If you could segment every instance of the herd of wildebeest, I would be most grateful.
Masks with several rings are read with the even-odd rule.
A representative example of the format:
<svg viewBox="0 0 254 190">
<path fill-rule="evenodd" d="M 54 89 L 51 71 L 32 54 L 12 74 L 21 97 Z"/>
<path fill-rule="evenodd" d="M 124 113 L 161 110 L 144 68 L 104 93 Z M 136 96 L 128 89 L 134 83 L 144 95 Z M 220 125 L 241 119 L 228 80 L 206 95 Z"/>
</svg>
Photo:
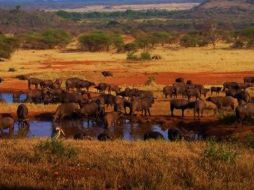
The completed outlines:
<svg viewBox="0 0 254 190">
<path fill-rule="evenodd" d="M 28 90 L 26 93 L 26 101 L 20 102 L 20 95 L 25 93 L 23 92 L 13 94 L 13 101 L 20 104 L 17 109 L 17 120 L 20 127 L 24 127 L 29 126 L 28 117 L 28 109 L 25 103 L 46 104 L 59 104 L 53 116 L 53 123 L 59 135 L 65 132 L 56 124 L 64 120 L 76 118 L 83 118 L 88 120 L 100 120 L 104 125 L 105 129 L 117 127 L 119 120 L 125 116 L 132 117 L 138 112 L 144 116 L 151 115 L 150 110 L 156 99 L 152 91 L 142 90 L 135 88 L 129 88 L 121 89 L 118 85 L 103 83 L 96 84 L 93 82 L 75 77 L 69 78 L 65 81 L 65 89 L 61 79 L 51 80 L 43 80 L 36 78 L 28 78 Z M 177 78 L 171 86 L 165 86 L 162 92 L 166 99 L 170 97 L 170 102 L 169 106 L 171 116 L 174 117 L 174 109 L 182 110 L 182 117 L 184 117 L 184 113 L 186 109 L 191 109 L 195 118 L 201 118 L 205 109 L 212 109 L 216 115 L 220 110 L 231 109 L 235 114 L 238 121 L 242 123 L 247 118 L 254 116 L 254 101 L 247 89 L 254 86 L 254 77 L 245 77 L 243 83 L 233 82 L 226 82 L 221 86 L 213 86 L 209 89 L 200 84 L 195 84 L 190 80 L 186 81 L 182 78 Z M 13 129 L 14 124 L 14 120 L 10 115 L 2 114 L 0 119 L 1 133 L 5 128 Z M 152 132 L 144 135 L 144 139 L 152 138 L 156 138 L 161 135 L 156 132 Z M 99 139 L 105 139 L 110 138 L 105 134 L 100 135 Z M 105 77 L 112 76 L 109 72 L 102 73 Z M 105 110 L 111 107 L 111 112 Z M 211 96 L 207 97 L 209 91 Z M 97 90 L 96 90 L 91 91 L 92 88 Z"/>
</svg>

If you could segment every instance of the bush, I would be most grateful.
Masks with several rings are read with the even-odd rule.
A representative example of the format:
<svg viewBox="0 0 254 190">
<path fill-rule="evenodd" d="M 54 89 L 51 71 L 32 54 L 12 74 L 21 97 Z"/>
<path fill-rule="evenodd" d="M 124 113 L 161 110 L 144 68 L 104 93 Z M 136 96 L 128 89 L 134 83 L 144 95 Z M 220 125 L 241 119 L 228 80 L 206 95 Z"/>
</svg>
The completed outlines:
<svg viewBox="0 0 254 190">
<path fill-rule="evenodd" d="M 63 142 L 54 138 L 53 138 L 43 142 L 41 142 L 34 147 L 34 152 L 36 157 L 42 159 L 40 158 L 44 158 L 49 161 L 53 161 L 57 159 L 59 160 L 60 159 L 64 160 L 67 159 L 71 159 L 77 157 L 78 153 L 78 151 L 76 148 L 69 146 L 64 145 Z"/>
<path fill-rule="evenodd" d="M 32 33 L 26 34 L 22 36 L 20 36 L 20 38 L 22 42 L 22 46 L 23 48 L 32 49 L 51 49 L 57 47 L 63 47 L 68 44 L 71 40 L 71 36 L 69 34 L 62 30 L 57 30 L 49 29 L 51 30 L 47 30 L 41 33 L 34 32 Z"/>
<path fill-rule="evenodd" d="M 139 60 L 138 56 L 134 53 L 136 52 L 130 52 L 128 53 L 127 54 L 127 60 L 136 60 L 134 61 Z"/>
<path fill-rule="evenodd" d="M 200 47 L 207 46 L 209 43 L 209 39 L 205 36 L 203 36 L 197 33 L 191 33 L 184 35 L 180 40 L 180 45 L 184 47 L 195 47 L 199 46 Z"/>
<path fill-rule="evenodd" d="M 232 46 L 232 48 L 239 49 L 243 48 L 245 46 L 244 42 L 240 41 L 242 40 L 238 40 L 234 42 Z"/>
<path fill-rule="evenodd" d="M 153 84 L 154 82 L 155 84 L 155 77 L 153 76 L 149 76 L 146 82 L 145 81 L 145 86 L 148 86 Z"/>
<path fill-rule="evenodd" d="M 237 156 L 237 153 L 228 146 L 221 144 L 219 144 L 214 141 L 209 141 L 207 146 L 204 151 L 204 159 L 212 160 L 213 161 L 224 161 L 228 163 L 234 163 Z"/>
<path fill-rule="evenodd" d="M 121 49 L 123 45 L 123 41 L 122 37 L 118 34 L 112 34 L 101 32 L 92 32 L 88 34 L 84 34 L 79 37 L 79 41 L 81 49 L 88 51 L 94 52 L 99 51 L 109 51 L 111 46 L 112 47 L 117 49 Z"/>
<path fill-rule="evenodd" d="M 14 51 L 18 48 L 19 44 L 18 45 L 18 40 L 14 38 L 3 36 L 5 35 L 0 34 L 0 59 L 9 59 Z"/>
<path fill-rule="evenodd" d="M 10 68 L 9 67 L 8 72 L 16 72 L 16 69 L 14 68 Z"/>
<path fill-rule="evenodd" d="M 137 45 L 134 43 L 129 43 L 124 45 L 124 50 L 128 52 L 135 52 L 137 49 Z"/>
<path fill-rule="evenodd" d="M 143 60 L 151 60 L 151 54 L 148 52 L 142 52 L 140 56 L 140 59 Z"/>
</svg>

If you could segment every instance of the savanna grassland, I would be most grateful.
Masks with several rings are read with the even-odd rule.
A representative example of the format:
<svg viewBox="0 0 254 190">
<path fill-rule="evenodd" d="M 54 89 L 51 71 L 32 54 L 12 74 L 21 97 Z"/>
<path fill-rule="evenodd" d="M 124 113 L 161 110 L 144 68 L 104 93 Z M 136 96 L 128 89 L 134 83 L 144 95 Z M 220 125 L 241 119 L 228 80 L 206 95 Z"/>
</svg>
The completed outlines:
<svg viewBox="0 0 254 190">
<path fill-rule="evenodd" d="M 1 188 L 55 189 L 165 189 L 229 189 L 233 190 L 238 189 L 253 189 L 253 170 L 254 164 L 253 149 L 246 146 L 227 143 L 223 144 L 200 142 L 195 143 L 181 142 L 170 143 L 165 141 L 135 142 L 126 142 L 122 141 L 108 142 L 103 143 L 94 141 L 74 141 L 68 140 L 63 143 L 59 141 L 48 141 L 36 139 L 28 140 L 1 141 L 1 152 L 0 156 L 1 160 L 0 166 L 1 170 L 0 179 Z"/>
</svg>

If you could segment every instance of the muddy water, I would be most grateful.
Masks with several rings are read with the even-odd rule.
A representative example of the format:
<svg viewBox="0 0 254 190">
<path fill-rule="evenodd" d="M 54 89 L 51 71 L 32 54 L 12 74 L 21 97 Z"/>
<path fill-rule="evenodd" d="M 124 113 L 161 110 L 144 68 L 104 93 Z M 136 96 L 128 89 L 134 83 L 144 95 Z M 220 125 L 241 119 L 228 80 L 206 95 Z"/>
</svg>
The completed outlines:
<svg viewBox="0 0 254 190">
<path fill-rule="evenodd" d="M 128 120 L 124 120 L 122 124 L 116 127 L 112 128 L 107 131 L 113 138 L 126 140 L 128 141 L 143 140 L 144 134 L 150 131 L 156 131 L 161 133 L 165 139 L 168 139 L 168 129 L 164 129 L 158 124 L 143 124 L 133 123 Z M 83 132 L 88 136 L 92 138 L 97 138 L 97 136 L 105 131 L 103 125 L 99 123 L 89 123 L 89 125 L 87 121 L 73 121 L 67 120 L 60 123 L 56 125 L 64 130 L 66 138 L 73 138 L 74 135 Z M 55 133 L 53 125 L 51 121 L 36 121 L 34 120 L 29 122 L 30 126 L 29 129 L 20 128 L 16 122 L 15 125 L 14 136 L 17 137 L 29 138 L 42 137 L 52 137 Z M 8 130 L 5 130 L 5 135 L 8 136 Z"/>
</svg>

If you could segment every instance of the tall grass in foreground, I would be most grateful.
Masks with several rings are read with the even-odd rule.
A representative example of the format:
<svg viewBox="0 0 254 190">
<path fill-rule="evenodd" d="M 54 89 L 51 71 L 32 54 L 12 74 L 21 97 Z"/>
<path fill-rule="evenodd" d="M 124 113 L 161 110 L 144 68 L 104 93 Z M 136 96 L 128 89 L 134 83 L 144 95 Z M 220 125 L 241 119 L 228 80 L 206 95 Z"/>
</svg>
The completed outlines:
<svg viewBox="0 0 254 190">
<path fill-rule="evenodd" d="M 233 144 L 211 144 L 204 142 L 177 142 L 171 143 L 167 141 L 134 142 L 118 141 L 109 142 L 85 141 L 76 141 L 70 140 L 62 142 L 41 140 L 34 139 L 32 140 L 20 140 L 0 141 L 0 166 L 1 170 L 0 175 L 0 187 L 25 187 L 51 189 L 156 189 L 201 189 L 254 189 L 254 150 L 243 145 Z M 69 148 L 73 149 L 77 151 L 74 157 L 62 157 Z M 36 157 L 35 151 L 41 151 L 40 158 Z M 44 155 L 45 151 L 49 155 L 53 155 L 50 160 Z M 61 150 L 53 150 L 56 148 Z"/>
</svg>

